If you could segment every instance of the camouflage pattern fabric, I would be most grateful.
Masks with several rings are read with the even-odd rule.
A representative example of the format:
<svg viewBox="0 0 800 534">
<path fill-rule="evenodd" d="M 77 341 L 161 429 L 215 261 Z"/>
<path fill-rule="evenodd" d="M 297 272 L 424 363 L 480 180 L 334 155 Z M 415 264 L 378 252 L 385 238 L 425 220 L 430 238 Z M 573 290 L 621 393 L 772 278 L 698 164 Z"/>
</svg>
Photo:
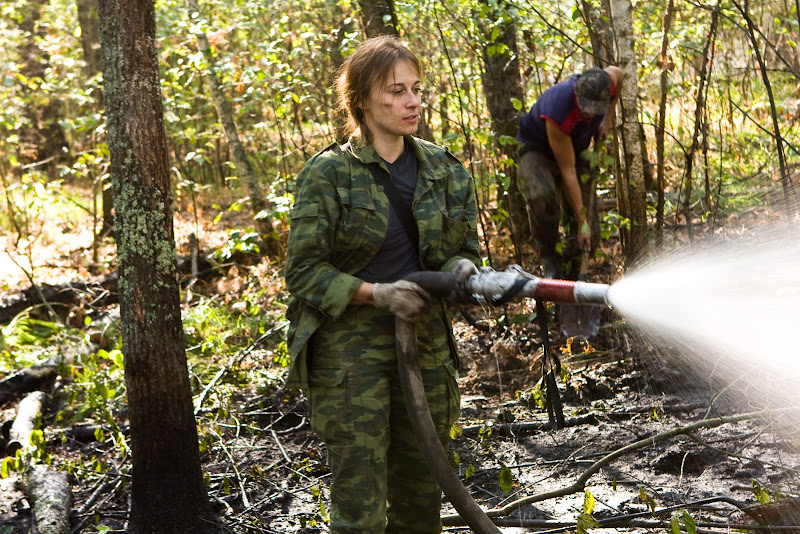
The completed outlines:
<svg viewBox="0 0 800 534">
<path fill-rule="evenodd" d="M 310 159 L 298 177 L 286 266 L 286 281 L 293 298 L 286 316 L 291 320 L 288 342 L 292 358 L 286 386 L 304 388 L 308 394 L 313 429 L 326 444 L 331 471 L 331 531 L 335 534 L 427 534 L 440 532 L 441 491 L 430 474 L 410 426 L 397 374 L 393 314 L 371 306 L 347 306 L 362 281 L 353 276 L 377 253 L 388 227 L 389 201 L 364 164 L 373 162 L 384 165 L 372 147 L 353 135 L 347 152 L 333 145 Z M 461 257 L 478 263 L 478 243 L 473 180 L 457 159 L 445 150 L 419 139 L 408 137 L 418 161 L 419 175 L 412 205 L 420 236 L 419 248 L 421 269 L 449 271 Z M 449 430 L 459 414 L 459 394 L 456 380 L 458 361 L 450 323 L 452 316 L 448 303 L 436 297 L 417 324 L 420 360 L 428 402 L 442 442 L 446 447 Z"/>
<path fill-rule="evenodd" d="M 308 341 L 323 322 L 340 317 L 361 283 L 353 274 L 361 270 L 377 252 L 383 240 L 388 224 L 389 199 L 375 182 L 366 164 L 376 162 L 387 168 L 370 144 L 366 146 L 357 133 L 350 137 L 350 150 L 344 151 L 333 145 L 310 159 L 298 176 L 285 269 L 286 285 L 293 296 L 286 314 L 291 323 L 287 336 L 291 361 L 286 380 L 287 386 L 305 388 L 307 384 L 306 354 Z M 460 258 L 467 258 L 479 265 L 474 183 L 462 165 L 449 151 L 417 138 L 407 137 L 418 160 L 419 175 L 413 202 L 413 209 L 420 235 L 419 250 L 422 270 L 449 271 Z"/>
<path fill-rule="evenodd" d="M 325 443 L 333 477 L 331 483 L 331 531 L 336 534 L 432 534 L 441 532 L 441 491 L 432 476 L 418 445 L 408 418 L 398 375 L 394 344 L 394 318 L 389 312 L 365 307 L 351 307 L 337 320 L 324 324 L 314 337 L 309 366 L 309 400 L 312 428 Z M 446 334 L 447 326 L 436 309 L 430 309 L 417 324 L 421 368 L 428 404 L 442 444 L 446 447 L 450 428 L 458 417 L 460 400 L 456 378 L 456 366 Z"/>
</svg>

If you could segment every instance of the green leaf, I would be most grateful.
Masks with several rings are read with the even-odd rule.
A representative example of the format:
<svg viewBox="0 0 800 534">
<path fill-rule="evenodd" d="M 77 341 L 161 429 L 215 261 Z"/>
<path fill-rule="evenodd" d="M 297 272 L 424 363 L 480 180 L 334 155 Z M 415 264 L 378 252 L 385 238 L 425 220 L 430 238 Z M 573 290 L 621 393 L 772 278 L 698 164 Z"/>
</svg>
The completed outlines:
<svg viewBox="0 0 800 534">
<path fill-rule="evenodd" d="M 474 477 L 475 468 L 473 464 L 469 464 L 466 469 L 465 474 L 465 478 L 469 479 L 470 478 Z"/>
<path fill-rule="evenodd" d="M 513 146 L 517 144 L 517 141 L 515 137 L 506 135 L 501 135 L 498 139 L 498 143 L 502 146 Z"/>
<path fill-rule="evenodd" d="M 686 530 L 688 534 L 697 534 L 697 529 L 696 524 L 694 520 L 690 514 L 686 511 L 683 511 L 682 517 Z"/>
<path fill-rule="evenodd" d="M 670 530 L 671 534 L 680 534 L 681 531 L 679 518 L 677 514 L 673 514 L 670 519 Z"/>
<path fill-rule="evenodd" d="M 499 484 L 502 491 L 507 494 L 511 492 L 513 488 L 513 476 L 510 469 L 505 465 L 500 469 L 499 480 Z"/>
<path fill-rule="evenodd" d="M 522 109 L 523 105 L 521 100 L 512 97 L 511 100 L 513 106 L 516 111 L 520 111 Z"/>
</svg>

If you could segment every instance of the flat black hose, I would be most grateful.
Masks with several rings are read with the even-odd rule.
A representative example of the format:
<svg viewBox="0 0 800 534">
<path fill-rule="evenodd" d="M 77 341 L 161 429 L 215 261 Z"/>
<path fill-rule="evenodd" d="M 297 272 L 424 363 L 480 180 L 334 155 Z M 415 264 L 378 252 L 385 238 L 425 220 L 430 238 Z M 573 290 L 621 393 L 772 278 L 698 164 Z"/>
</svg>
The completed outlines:
<svg viewBox="0 0 800 534">
<path fill-rule="evenodd" d="M 395 328 L 398 368 L 405 401 L 411 424 L 427 463 L 435 479 L 458 513 L 476 534 L 501 534 L 500 530 L 477 504 L 453 470 L 438 436 L 427 402 L 420 370 L 415 323 L 396 318 Z M 449 273 L 421 272 L 405 278 L 417 283 L 429 292 L 439 295 L 449 295 L 455 286 L 455 276 Z"/>
</svg>

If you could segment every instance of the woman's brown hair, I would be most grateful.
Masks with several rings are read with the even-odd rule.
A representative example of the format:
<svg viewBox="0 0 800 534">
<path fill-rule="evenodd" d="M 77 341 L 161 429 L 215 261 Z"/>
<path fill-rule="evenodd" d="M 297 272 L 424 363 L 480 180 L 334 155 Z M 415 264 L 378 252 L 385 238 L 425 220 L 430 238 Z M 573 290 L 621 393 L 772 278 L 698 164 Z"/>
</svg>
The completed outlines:
<svg viewBox="0 0 800 534">
<path fill-rule="evenodd" d="M 364 40 L 349 57 L 348 56 L 340 69 L 335 85 L 340 109 L 347 114 L 346 134 L 350 134 L 359 128 L 368 141 L 372 139 L 365 122 L 363 105 L 368 99 L 373 88 L 385 83 L 397 62 L 408 61 L 414 66 L 420 78 L 424 75 L 421 61 L 394 36 L 381 36 Z"/>
</svg>

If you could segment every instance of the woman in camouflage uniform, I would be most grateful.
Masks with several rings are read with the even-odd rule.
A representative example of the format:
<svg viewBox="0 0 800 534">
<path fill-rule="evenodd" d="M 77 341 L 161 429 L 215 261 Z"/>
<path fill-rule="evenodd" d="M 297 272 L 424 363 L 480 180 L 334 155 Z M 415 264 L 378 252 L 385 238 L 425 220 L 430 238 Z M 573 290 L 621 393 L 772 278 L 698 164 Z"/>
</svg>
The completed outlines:
<svg viewBox="0 0 800 534">
<path fill-rule="evenodd" d="M 447 445 L 449 431 L 459 414 L 457 379 L 458 358 L 451 328 L 451 311 L 444 299 L 432 298 L 416 284 L 400 280 L 416 270 L 455 271 L 462 280 L 477 270 L 478 248 L 474 183 L 460 162 L 448 150 L 414 137 L 420 119 L 422 66 L 417 57 L 392 37 L 380 37 L 364 41 L 344 63 L 337 84 L 340 104 L 348 114 L 351 137 L 344 146 L 332 145 L 310 159 L 298 176 L 286 267 L 286 283 L 293 297 L 288 314 L 290 319 L 289 344 L 292 361 L 287 383 L 307 391 L 313 428 L 326 445 L 331 472 L 331 532 L 336 533 L 441 533 L 441 492 L 430 473 L 410 427 L 396 368 L 394 316 L 416 321 L 421 368 L 429 406 L 443 446 Z M 388 172 L 395 189 L 392 202 L 374 177 L 377 172 Z M 406 210 L 412 223 L 404 226 L 401 210 Z"/>
</svg>

